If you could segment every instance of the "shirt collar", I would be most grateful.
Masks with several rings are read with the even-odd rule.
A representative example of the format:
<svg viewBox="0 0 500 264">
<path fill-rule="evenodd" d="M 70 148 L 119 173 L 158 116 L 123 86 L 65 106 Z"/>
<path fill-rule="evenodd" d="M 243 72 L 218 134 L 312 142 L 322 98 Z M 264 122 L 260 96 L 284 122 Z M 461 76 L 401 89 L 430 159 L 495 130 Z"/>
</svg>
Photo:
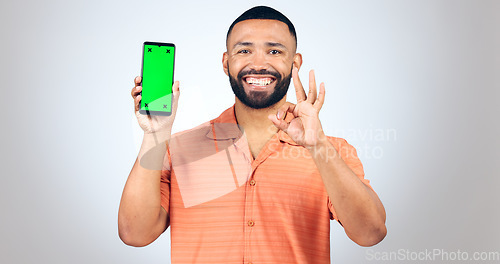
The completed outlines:
<svg viewBox="0 0 500 264">
<path fill-rule="evenodd" d="M 234 105 L 224 111 L 220 116 L 210 121 L 210 125 L 211 129 L 207 132 L 206 136 L 211 139 L 218 140 L 223 140 L 239 138 L 242 134 L 237 123 L 234 111 Z"/>
</svg>

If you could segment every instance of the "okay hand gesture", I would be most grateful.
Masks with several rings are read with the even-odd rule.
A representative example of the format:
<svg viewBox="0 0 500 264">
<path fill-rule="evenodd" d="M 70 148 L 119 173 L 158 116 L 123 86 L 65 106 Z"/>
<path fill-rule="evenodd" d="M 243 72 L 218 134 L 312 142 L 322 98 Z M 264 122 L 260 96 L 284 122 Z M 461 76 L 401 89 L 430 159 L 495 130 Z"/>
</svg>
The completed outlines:
<svg viewBox="0 0 500 264">
<path fill-rule="evenodd" d="M 287 102 L 278 109 L 277 115 L 269 115 L 269 118 L 278 129 L 282 130 L 286 133 L 298 144 L 310 149 L 314 147 L 323 140 L 326 139 L 319 118 L 319 112 L 324 102 L 325 96 L 325 88 L 324 83 L 320 84 L 319 94 L 317 94 L 316 84 L 314 72 L 312 69 L 309 73 L 309 91 L 307 96 L 298 75 L 298 70 L 295 66 L 292 71 L 292 77 L 296 92 L 297 104 Z M 291 114 L 294 118 L 289 122 L 285 121 L 285 114 Z"/>
</svg>

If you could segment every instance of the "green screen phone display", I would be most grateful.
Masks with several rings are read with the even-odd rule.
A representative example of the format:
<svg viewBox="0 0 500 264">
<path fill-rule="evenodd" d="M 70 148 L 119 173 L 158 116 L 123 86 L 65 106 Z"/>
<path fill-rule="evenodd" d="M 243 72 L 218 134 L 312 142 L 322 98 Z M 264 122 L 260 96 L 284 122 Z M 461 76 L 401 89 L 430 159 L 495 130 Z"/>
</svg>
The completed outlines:
<svg viewBox="0 0 500 264">
<path fill-rule="evenodd" d="M 172 90 L 174 70 L 175 45 L 170 43 L 148 42 L 144 42 L 142 70 L 142 97 L 140 107 L 140 113 L 150 115 L 170 115 L 172 110 Z"/>
</svg>

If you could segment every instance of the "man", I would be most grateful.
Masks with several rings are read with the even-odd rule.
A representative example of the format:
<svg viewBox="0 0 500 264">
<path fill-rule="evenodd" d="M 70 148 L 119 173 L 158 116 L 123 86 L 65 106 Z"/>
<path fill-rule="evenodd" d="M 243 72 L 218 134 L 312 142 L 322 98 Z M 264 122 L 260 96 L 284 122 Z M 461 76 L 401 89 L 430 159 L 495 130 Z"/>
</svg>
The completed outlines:
<svg viewBox="0 0 500 264">
<path fill-rule="evenodd" d="M 235 20 L 229 28 L 222 62 L 235 96 L 235 104 L 217 118 L 194 129 L 170 137 L 179 95 L 179 81 L 173 84 L 173 112 L 171 117 L 151 117 L 138 114 L 141 86 L 141 77 L 136 77 L 132 94 L 139 123 L 144 131 L 142 147 L 124 189 L 119 212 L 119 235 L 127 245 L 144 246 L 152 242 L 171 225 L 172 263 L 330 263 L 329 219 L 337 219 L 352 240 L 362 246 L 371 246 L 381 241 L 386 235 L 384 207 L 364 176 L 363 169 L 354 148 L 342 139 L 325 136 L 318 115 L 325 98 L 325 86 L 321 82 L 318 93 L 313 70 L 309 74 L 309 91 L 307 96 L 297 73 L 302 63 L 302 55 L 296 52 L 296 34 L 292 23 L 281 13 L 271 8 L 260 6 L 248 10 Z M 286 102 L 286 93 L 292 78 L 297 96 L 297 104 Z M 156 142 L 169 142 L 167 146 Z"/>
</svg>

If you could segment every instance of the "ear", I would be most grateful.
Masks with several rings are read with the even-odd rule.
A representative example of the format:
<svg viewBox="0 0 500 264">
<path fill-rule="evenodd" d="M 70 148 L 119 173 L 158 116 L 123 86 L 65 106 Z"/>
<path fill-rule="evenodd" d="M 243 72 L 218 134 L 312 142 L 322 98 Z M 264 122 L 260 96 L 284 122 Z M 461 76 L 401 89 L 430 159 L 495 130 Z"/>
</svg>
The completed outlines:
<svg viewBox="0 0 500 264">
<path fill-rule="evenodd" d="M 297 69 L 301 69 L 300 68 L 302 64 L 302 55 L 300 53 L 296 53 L 294 56 L 293 62 L 293 66 L 297 67 Z"/>
<path fill-rule="evenodd" d="M 222 59 L 223 69 L 226 75 L 229 76 L 228 67 L 228 54 L 229 53 L 225 52 L 224 51 Z"/>
</svg>

